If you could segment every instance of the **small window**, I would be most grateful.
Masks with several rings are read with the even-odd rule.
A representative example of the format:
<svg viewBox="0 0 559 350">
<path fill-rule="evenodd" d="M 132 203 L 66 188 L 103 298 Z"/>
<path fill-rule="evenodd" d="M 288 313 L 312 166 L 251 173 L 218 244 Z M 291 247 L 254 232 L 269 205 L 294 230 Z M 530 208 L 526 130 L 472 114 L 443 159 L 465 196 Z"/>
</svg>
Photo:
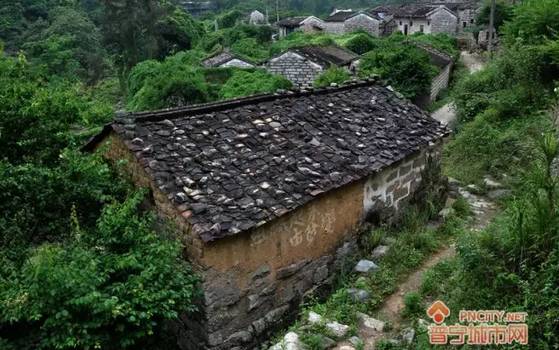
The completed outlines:
<svg viewBox="0 0 559 350">
<path fill-rule="evenodd" d="M 430 21 L 427 21 L 427 25 L 430 26 Z"/>
<path fill-rule="evenodd" d="M 410 27 L 413 27 L 413 21 L 410 21 Z"/>
<path fill-rule="evenodd" d="M 420 32 L 423 33 L 424 33 L 424 25 L 420 25 Z"/>
<path fill-rule="evenodd" d="M 470 19 L 470 23 L 473 24 L 474 24 L 474 19 L 472 19 L 474 18 Z"/>
<path fill-rule="evenodd" d="M 486 34 L 485 37 L 486 35 L 486 40 L 489 40 L 489 31 L 488 31 L 484 34 Z"/>
<path fill-rule="evenodd" d="M 467 22 L 463 22 L 463 27 L 465 28 L 467 26 Z"/>
<path fill-rule="evenodd" d="M 402 21 L 399 21 L 399 25 L 402 25 Z"/>
</svg>

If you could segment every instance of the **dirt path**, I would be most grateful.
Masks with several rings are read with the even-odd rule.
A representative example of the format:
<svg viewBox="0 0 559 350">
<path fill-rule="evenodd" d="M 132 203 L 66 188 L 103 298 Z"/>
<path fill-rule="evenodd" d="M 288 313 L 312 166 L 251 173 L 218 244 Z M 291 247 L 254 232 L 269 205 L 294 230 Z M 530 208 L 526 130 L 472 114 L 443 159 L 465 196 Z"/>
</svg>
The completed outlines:
<svg viewBox="0 0 559 350">
<path fill-rule="evenodd" d="M 404 301 L 404 296 L 410 292 L 416 292 L 420 289 L 424 273 L 438 263 L 455 255 L 455 248 L 453 243 L 433 255 L 426 261 L 422 265 L 419 269 L 407 277 L 405 281 L 401 283 L 393 294 L 386 298 L 383 304 L 377 312 L 379 319 L 390 322 L 392 327 L 391 334 L 383 332 L 371 332 L 364 329 L 358 329 L 359 336 L 365 341 L 365 350 L 375 350 L 375 344 L 381 339 L 397 334 L 401 329 L 403 321 L 401 314 L 405 306 Z M 480 230 L 487 226 L 498 211 L 497 205 L 483 197 L 471 193 L 464 189 L 460 188 L 459 192 L 469 203 L 473 213 L 473 217 L 468 227 L 473 230 Z M 340 344 L 334 349 L 344 349 L 344 346 L 349 344 Z"/>
<path fill-rule="evenodd" d="M 452 127 L 456 120 L 456 113 L 454 104 L 452 102 L 443 106 L 434 112 L 430 115 L 435 119 L 444 124 Z M 470 73 L 471 74 L 483 69 L 485 63 L 483 61 L 479 55 L 465 51 L 462 51 L 460 55 L 460 60 L 467 68 Z"/>
</svg>

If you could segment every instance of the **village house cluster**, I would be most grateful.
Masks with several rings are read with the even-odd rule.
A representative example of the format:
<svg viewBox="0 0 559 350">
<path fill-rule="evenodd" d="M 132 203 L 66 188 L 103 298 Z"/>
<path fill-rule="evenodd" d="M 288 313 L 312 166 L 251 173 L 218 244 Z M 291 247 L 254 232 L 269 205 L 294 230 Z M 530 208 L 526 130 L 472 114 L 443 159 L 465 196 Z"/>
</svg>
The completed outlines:
<svg viewBox="0 0 559 350">
<path fill-rule="evenodd" d="M 432 34 L 439 33 L 445 33 L 451 35 L 456 35 L 475 25 L 475 19 L 479 6 L 477 2 L 445 2 L 379 6 L 372 9 L 356 11 L 335 9 L 330 16 L 323 20 L 314 16 L 288 18 L 278 22 L 279 37 L 283 37 L 295 31 L 301 31 L 309 33 L 320 32 L 339 34 L 343 34 L 359 30 L 365 31 L 374 36 L 382 36 L 389 35 L 397 31 L 407 35 L 418 33 Z"/>
</svg>

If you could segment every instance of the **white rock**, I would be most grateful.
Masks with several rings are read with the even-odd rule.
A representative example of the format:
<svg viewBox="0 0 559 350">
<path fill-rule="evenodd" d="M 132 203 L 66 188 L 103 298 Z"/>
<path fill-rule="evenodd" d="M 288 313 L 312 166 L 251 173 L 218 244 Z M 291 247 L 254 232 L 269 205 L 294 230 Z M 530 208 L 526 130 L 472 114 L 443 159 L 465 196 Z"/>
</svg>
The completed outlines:
<svg viewBox="0 0 559 350">
<path fill-rule="evenodd" d="M 355 271 L 362 273 L 367 273 L 374 272 L 380 268 L 373 262 L 368 260 L 360 260 L 355 267 Z"/>
<path fill-rule="evenodd" d="M 415 337 L 415 330 L 412 328 L 407 328 L 402 331 L 402 338 L 405 343 L 410 344 L 412 343 Z"/>
<path fill-rule="evenodd" d="M 347 290 L 348 294 L 353 301 L 358 302 L 363 302 L 370 298 L 370 293 L 365 290 L 361 289 L 351 288 Z"/>
<path fill-rule="evenodd" d="M 340 350 L 354 350 L 356 349 L 352 346 L 346 345 L 342 345 L 344 346 L 341 346 L 337 349 Z"/>
<path fill-rule="evenodd" d="M 383 245 L 379 245 L 373 250 L 372 255 L 371 255 L 373 259 L 379 259 L 385 256 L 387 253 L 389 249 L 389 246 Z"/>
<path fill-rule="evenodd" d="M 348 332 L 350 328 L 349 326 L 341 324 L 335 321 L 331 321 L 333 322 L 329 322 L 326 324 L 326 328 L 334 335 L 339 338 L 341 338 L 345 337 Z"/>
<path fill-rule="evenodd" d="M 489 177 L 484 177 L 484 179 L 483 181 L 486 187 L 490 189 L 498 189 L 503 187 L 504 186 L 500 183 L 494 180 Z"/>
<path fill-rule="evenodd" d="M 455 213 L 455 210 L 452 208 L 443 208 L 438 214 L 440 217 L 445 218 L 449 217 L 450 216 Z"/>
<path fill-rule="evenodd" d="M 322 316 L 312 311 L 310 311 L 308 316 L 308 320 L 310 324 L 317 324 L 323 322 L 323 320 Z"/>
<path fill-rule="evenodd" d="M 356 336 L 354 336 L 350 338 L 349 341 L 353 346 L 358 347 L 363 346 L 364 344 L 363 340 L 360 338 Z"/>
<path fill-rule="evenodd" d="M 368 328 L 369 330 L 373 330 L 378 332 L 382 332 L 383 331 L 385 326 L 385 322 L 378 320 L 373 318 L 368 315 L 358 312 L 357 315 L 359 321 L 361 326 L 364 328 Z"/>
</svg>

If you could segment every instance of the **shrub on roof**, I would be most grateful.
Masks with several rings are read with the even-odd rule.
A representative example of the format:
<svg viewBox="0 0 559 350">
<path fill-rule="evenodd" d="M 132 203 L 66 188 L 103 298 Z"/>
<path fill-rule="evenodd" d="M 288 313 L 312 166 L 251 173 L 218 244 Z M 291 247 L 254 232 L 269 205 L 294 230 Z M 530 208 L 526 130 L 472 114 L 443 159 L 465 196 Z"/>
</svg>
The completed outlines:
<svg viewBox="0 0 559 350">
<path fill-rule="evenodd" d="M 264 93 L 272 93 L 279 89 L 287 89 L 292 86 L 291 82 L 281 76 L 276 75 L 272 75 L 262 70 L 248 71 L 237 69 L 232 76 L 222 87 L 220 91 L 220 97 L 224 99 L 230 99 L 238 97 Z"/>
<path fill-rule="evenodd" d="M 358 33 L 350 39 L 345 43 L 344 47 L 360 55 L 364 54 L 367 52 L 371 51 L 376 48 L 378 48 L 378 40 L 365 33 Z"/>
<path fill-rule="evenodd" d="M 334 83 L 339 84 L 343 83 L 352 78 L 347 69 L 338 67 L 331 67 L 320 75 L 317 78 L 313 84 L 317 87 L 324 87 L 329 86 Z"/>
</svg>

